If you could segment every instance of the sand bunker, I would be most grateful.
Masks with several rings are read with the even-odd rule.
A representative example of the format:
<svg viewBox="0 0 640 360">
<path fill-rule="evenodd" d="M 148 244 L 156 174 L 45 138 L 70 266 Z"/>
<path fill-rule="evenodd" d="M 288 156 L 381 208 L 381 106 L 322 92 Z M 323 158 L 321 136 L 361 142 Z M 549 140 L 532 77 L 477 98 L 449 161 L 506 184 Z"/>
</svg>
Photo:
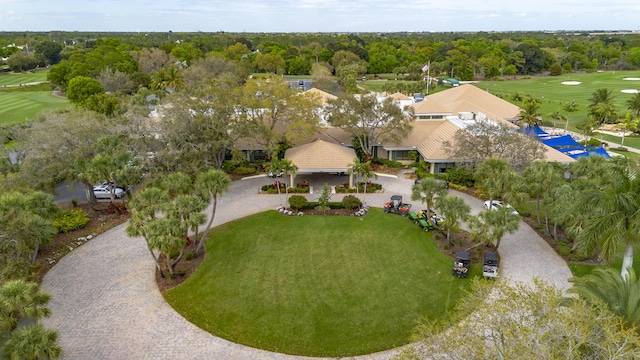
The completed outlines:
<svg viewBox="0 0 640 360">
<path fill-rule="evenodd" d="M 623 80 L 636 81 L 640 81 L 640 78 L 632 77 L 626 77 L 628 78 L 623 78 Z"/>
<path fill-rule="evenodd" d="M 561 84 L 566 85 L 578 85 L 582 83 L 578 81 L 563 81 L 565 82 L 561 82 Z"/>
<path fill-rule="evenodd" d="M 623 93 L 631 93 L 629 94 L 639 93 L 640 91 L 640 90 L 636 89 L 622 89 L 624 90 L 619 90 Z"/>
</svg>

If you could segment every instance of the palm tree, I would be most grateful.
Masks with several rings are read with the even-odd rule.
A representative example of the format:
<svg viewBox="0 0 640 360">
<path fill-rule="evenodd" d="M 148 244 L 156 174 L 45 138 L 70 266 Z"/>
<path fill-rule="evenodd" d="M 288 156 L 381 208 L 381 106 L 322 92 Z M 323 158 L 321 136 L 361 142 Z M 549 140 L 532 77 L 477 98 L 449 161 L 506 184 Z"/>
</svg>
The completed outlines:
<svg viewBox="0 0 640 360">
<path fill-rule="evenodd" d="M 631 114 L 627 113 L 625 117 L 621 122 L 623 126 L 623 132 L 621 142 L 621 147 L 622 145 L 623 147 L 627 129 L 628 130 L 637 131 L 638 128 L 638 124 L 639 120 L 633 117 Z"/>
<path fill-rule="evenodd" d="M 193 183 L 192 178 L 188 175 L 184 173 L 180 172 L 174 172 L 169 174 L 162 179 L 162 185 L 168 192 L 170 198 L 174 198 L 179 195 L 190 194 L 193 190 Z"/>
<path fill-rule="evenodd" d="M 440 227 L 446 231 L 447 236 L 447 240 L 451 245 L 450 236 L 451 232 L 458 232 L 460 229 L 461 221 L 465 221 L 468 219 L 470 212 L 470 206 L 465 203 L 463 199 L 455 196 L 446 195 L 437 198 L 435 202 L 435 206 L 444 218 L 444 220 L 441 224 Z"/>
<path fill-rule="evenodd" d="M 195 239 L 198 239 L 198 227 L 206 222 L 207 218 L 202 212 L 207 206 L 207 204 L 201 197 L 194 195 L 180 195 L 174 199 L 171 209 L 167 212 L 166 216 L 171 216 L 179 218 L 181 222 L 183 232 L 183 236 L 185 239 L 189 239 L 189 230 L 195 229 Z M 188 240 L 180 250 L 180 253 L 171 265 L 174 266 L 180 261 L 184 254 L 184 250 L 188 244 Z"/>
<path fill-rule="evenodd" d="M 529 99 L 523 103 L 523 107 L 520 111 L 518 115 L 520 121 L 528 127 L 532 127 L 538 123 L 541 119 L 541 115 L 539 111 L 540 106 L 539 102 L 532 99 Z"/>
<path fill-rule="evenodd" d="M 553 112 L 546 115 L 555 120 L 566 122 L 567 122 L 568 118 L 568 117 L 561 113 L 560 110 L 557 110 Z M 565 128 L 566 131 L 566 127 L 569 125 L 566 125 Z M 555 121 L 554 123 L 554 128 L 555 126 Z"/>
<path fill-rule="evenodd" d="M 616 108 L 613 99 L 611 90 L 602 87 L 594 92 L 589 100 L 590 104 L 588 106 L 588 114 L 593 120 L 596 127 L 600 126 L 601 124 L 609 122 L 617 117 Z"/>
<path fill-rule="evenodd" d="M 360 177 L 363 179 L 364 185 L 364 192 L 366 195 L 367 181 L 368 179 L 374 177 L 376 180 L 378 176 L 371 169 L 371 161 L 361 162 L 359 158 L 355 158 L 353 164 L 350 165 L 348 172 L 351 175 L 356 175 L 356 190 L 358 191 L 359 188 L 357 179 Z"/>
<path fill-rule="evenodd" d="M 635 93 L 632 97 L 627 100 L 626 103 L 628 109 L 631 113 L 633 117 L 640 117 L 640 93 Z"/>
<path fill-rule="evenodd" d="M 4 345 L 3 350 L 3 355 L 5 359 L 36 360 L 49 360 L 58 359 L 63 353 L 62 349 L 57 343 L 57 333 L 53 330 L 47 329 L 42 325 L 37 323 L 21 327 L 12 332 L 9 338 Z"/>
<path fill-rule="evenodd" d="M 430 214 L 430 210 L 434 207 L 436 198 L 445 195 L 447 191 L 441 183 L 432 178 L 423 178 L 420 182 L 413 185 L 411 199 L 426 204 L 426 215 Z"/>
<path fill-rule="evenodd" d="M 482 211 L 476 216 L 470 218 L 469 225 L 472 231 L 472 237 L 488 245 L 492 245 L 497 252 L 501 241 L 505 234 L 509 233 L 513 233 L 518 230 L 520 222 L 520 216 L 512 211 L 514 210 L 503 205 L 496 210 L 488 210 Z"/>
<path fill-rule="evenodd" d="M 477 167 L 474 174 L 476 181 L 476 185 L 481 191 L 490 201 L 502 198 L 513 203 L 518 203 L 524 200 L 526 195 L 523 191 L 523 182 L 519 177 L 512 169 L 508 162 L 499 158 L 489 158 L 480 163 Z"/>
<path fill-rule="evenodd" d="M 20 280 L 12 280 L 4 283 L 0 288 L 0 330 L 5 330 L 12 331 L 17 328 L 18 323 L 21 318 L 39 319 L 50 315 L 50 310 L 45 306 L 50 299 L 50 295 L 40 289 L 37 283 Z"/>
<path fill-rule="evenodd" d="M 575 100 L 574 99 L 571 103 L 567 103 L 562 106 L 562 110 L 569 114 L 578 111 L 578 106 L 575 102 Z M 565 126 L 565 130 L 569 129 L 568 128 L 568 118 L 567 116 Z"/>
<path fill-rule="evenodd" d="M 130 202 L 131 216 L 127 224 L 126 231 L 127 235 L 134 237 L 139 236 L 144 237 L 151 255 L 161 276 L 164 277 L 160 263 L 150 244 L 146 231 L 146 226 L 148 222 L 156 218 L 156 216 L 162 209 L 164 205 L 168 200 L 168 193 L 164 190 L 154 187 L 149 186 L 138 192 L 135 198 Z"/>
<path fill-rule="evenodd" d="M 217 205 L 217 197 L 228 190 L 231 183 L 231 181 L 227 174 L 221 170 L 217 169 L 213 169 L 199 175 L 196 180 L 196 188 L 203 193 L 208 195 L 212 204 L 212 212 L 206 227 L 195 250 L 195 256 L 198 256 L 200 250 L 207 236 L 213 222 L 215 216 Z"/>
<path fill-rule="evenodd" d="M 592 215 L 580 235 L 578 247 L 585 253 L 591 253 L 598 247 L 603 263 L 608 264 L 619 254 L 620 245 L 625 247 L 621 275 L 626 278 L 633 264 L 633 254 L 634 246 L 640 239 L 640 212 L 637 207 L 640 202 L 640 179 L 632 175 L 626 167 L 610 162 L 603 175 L 606 179 L 601 186 L 593 186 L 584 190 L 584 199 L 579 204 L 580 211 Z"/>
<path fill-rule="evenodd" d="M 171 276 L 177 275 L 175 271 L 174 266 L 178 261 L 172 261 L 171 256 L 173 253 L 178 252 L 185 247 L 186 242 L 182 225 L 180 219 L 173 216 L 167 216 L 165 217 L 156 217 L 155 219 L 147 221 L 145 233 L 150 249 L 157 250 L 164 255 L 167 268 Z"/>
<path fill-rule="evenodd" d="M 640 324 L 640 283 L 633 269 L 629 269 L 629 274 L 625 277 L 613 269 L 596 268 L 593 273 L 580 277 L 575 277 L 569 280 L 574 284 L 568 291 L 578 295 L 589 303 L 594 305 L 602 303 L 606 304 L 611 311 L 623 319 L 626 326 L 637 328 Z"/>
<path fill-rule="evenodd" d="M 536 198 L 536 211 L 538 224 L 541 224 L 540 215 L 540 200 L 550 195 L 550 191 L 555 187 L 561 185 L 564 179 L 562 170 L 557 163 L 553 163 L 542 160 L 534 162 L 524 170 L 523 175 L 528 192 L 530 196 Z"/>
</svg>

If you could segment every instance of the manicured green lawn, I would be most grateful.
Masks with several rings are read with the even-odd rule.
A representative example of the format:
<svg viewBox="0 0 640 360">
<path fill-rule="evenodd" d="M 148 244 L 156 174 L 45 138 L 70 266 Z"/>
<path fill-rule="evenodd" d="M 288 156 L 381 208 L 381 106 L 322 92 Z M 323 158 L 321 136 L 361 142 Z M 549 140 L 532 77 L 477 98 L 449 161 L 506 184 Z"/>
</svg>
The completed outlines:
<svg viewBox="0 0 640 360">
<path fill-rule="evenodd" d="M 59 98 L 52 96 L 51 91 L 24 91 L 8 92 L 0 91 L 0 125 L 9 125 L 24 122 L 35 119 L 40 112 L 68 108 L 72 106 L 67 99 Z"/>
<path fill-rule="evenodd" d="M 370 353 L 407 344 L 417 320 L 423 316 L 433 319 L 445 317 L 470 284 L 470 279 L 459 279 L 451 275 L 452 260 L 438 251 L 430 236 L 407 219 L 393 214 L 384 214 L 381 209 L 373 209 L 364 218 L 331 216 L 285 217 L 274 210 L 241 219 L 216 228 L 207 243 L 207 256 L 197 271 L 182 285 L 166 292 L 164 296 L 175 309 L 191 322 L 205 330 L 231 341 L 263 349 L 297 355 L 338 357 Z M 470 277 L 481 275 L 481 264 L 472 266 Z"/>
<path fill-rule="evenodd" d="M 0 74 L 0 87 L 7 85 L 17 85 L 30 83 L 37 82 L 41 82 L 46 81 L 47 71 L 39 71 L 34 73 L 14 74 Z"/>
</svg>

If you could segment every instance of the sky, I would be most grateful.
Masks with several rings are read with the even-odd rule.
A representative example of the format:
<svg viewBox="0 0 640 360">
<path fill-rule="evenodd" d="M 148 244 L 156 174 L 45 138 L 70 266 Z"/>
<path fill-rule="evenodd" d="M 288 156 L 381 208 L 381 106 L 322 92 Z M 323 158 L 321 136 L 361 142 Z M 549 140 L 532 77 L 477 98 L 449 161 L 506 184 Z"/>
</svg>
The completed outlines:
<svg viewBox="0 0 640 360">
<path fill-rule="evenodd" d="M 586 30 L 623 30 L 640 31 L 640 0 L 428 0 L 401 0 L 397 1 L 375 0 L 209 0 L 0 0 L 0 31 L 57 31 L 192 32 L 386 32 L 531 31 Z"/>
</svg>

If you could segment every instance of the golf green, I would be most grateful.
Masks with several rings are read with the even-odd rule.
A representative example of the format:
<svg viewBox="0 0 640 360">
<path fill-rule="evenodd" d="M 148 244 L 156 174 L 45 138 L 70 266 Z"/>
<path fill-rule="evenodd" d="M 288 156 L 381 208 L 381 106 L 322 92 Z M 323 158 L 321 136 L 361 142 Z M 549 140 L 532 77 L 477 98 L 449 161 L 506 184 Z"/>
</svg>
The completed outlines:
<svg viewBox="0 0 640 360">
<path fill-rule="evenodd" d="M 194 274 L 180 286 L 165 292 L 164 297 L 181 314 L 192 323 L 213 334 L 237 343 L 272 351 L 298 355 L 342 357 L 370 353 L 393 348 L 409 342 L 412 331 L 420 318 L 438 319 L 445 317 L 470 284 L 470 279 L 459 279 L 451 275 L 452 259 L 439 252 L 431 237 L 407 219 L 393 214 L 384 214 L 381 209 L 373 208 L 365 217 L 327 216 L 285 216 L 273 210 L 237 220 L 214 229 L 208 241 L 206 258 Z M 478 276 L 480 270 L 472 267 L 472 276 Z"/>
</svg>

